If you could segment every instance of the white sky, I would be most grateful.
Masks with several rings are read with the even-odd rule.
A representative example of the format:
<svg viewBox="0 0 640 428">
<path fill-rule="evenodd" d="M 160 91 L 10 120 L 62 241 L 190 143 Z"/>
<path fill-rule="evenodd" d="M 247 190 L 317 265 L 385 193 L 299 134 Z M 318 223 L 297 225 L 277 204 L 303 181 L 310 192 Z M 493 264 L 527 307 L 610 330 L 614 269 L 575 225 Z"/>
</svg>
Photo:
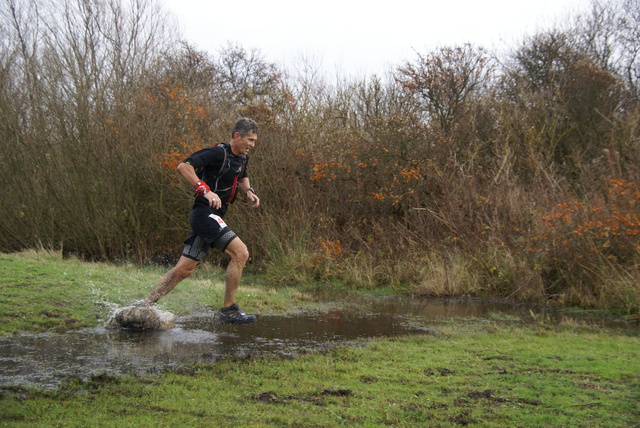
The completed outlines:
<svg viewBox="0 0 640 428">
<path fill-rule="evenodd" d="M 230 41 L 248 49 L 258 48 L 266 60 L 286 67 L 305 58 L 330 73 L 345 75 L 383 74 L 391 67 L 416 58 L 415 51 L 426 53 L 438 46 L 451 46 L 468 42 L 491 49 L 512 45 L 526 35 L 547 27 L 571 14 L 588 10 L 592 0 L 395 0 L 391 1 L 325 0 L 314 2 L 287 0 L 159 0 L 177 19 L 185 39 L 200 49 L 214 53 Z"/>
</svg>

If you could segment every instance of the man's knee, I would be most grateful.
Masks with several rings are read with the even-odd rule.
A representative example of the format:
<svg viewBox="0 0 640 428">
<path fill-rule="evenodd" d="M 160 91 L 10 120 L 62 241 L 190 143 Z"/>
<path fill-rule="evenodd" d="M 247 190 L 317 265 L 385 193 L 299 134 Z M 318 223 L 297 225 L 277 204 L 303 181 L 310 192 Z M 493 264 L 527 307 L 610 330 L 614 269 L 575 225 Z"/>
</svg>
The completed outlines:
<svg viewBox="0 0 640 428">
<path fill-rule="evenodd" d="M 243 264 L 248 262 L 250 255 L 248 250 L 245 246 L 245 248 L 242 254 L 242 260 Z"/>
<path fill-rule="evenodd" d="M 231 257 L 232 261 L 242 264 L 242 265 L 246 264 L 249 259 L 250 254 L 246 246 L 243 242 L 236 238 L 227 248 L 226 253 Z"/>
<path fill-rule="evenodd" d="M 187 278 L 193 274 L 194 269 L 184 268 L 179 268 L 181 269 L 176 269 L 175 274 L 179 279 L 181 281 Z"/>
<path fill-rule="evenodd" d="M 239 263 L 243 264 L 243 265 L 247 263 L 250 255 L 247 248 L 243 246 L 243 248 L 238 250 L 233 258 Z"/>
<path fill-rule="evenodd" d="M 194 270 L 197 265 L 197 261 L 190 262 L 186 262 L 182 260 L 174 267 L 174 274 L 181 280 L 185 279 L 193 274 Z"/>
</svg>

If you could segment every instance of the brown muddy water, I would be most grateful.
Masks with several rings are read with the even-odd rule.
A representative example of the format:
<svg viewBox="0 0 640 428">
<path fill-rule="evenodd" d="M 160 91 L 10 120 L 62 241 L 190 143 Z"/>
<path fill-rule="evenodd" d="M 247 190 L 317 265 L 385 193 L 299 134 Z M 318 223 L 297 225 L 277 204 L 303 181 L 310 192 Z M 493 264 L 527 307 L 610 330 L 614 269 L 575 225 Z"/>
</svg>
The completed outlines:
<svg viewBox="0 0 640 428">
<path fill-rule="evenodd" d="M 168 330 L 140 331 L 107 329 L 103 327 L 63 333 L 31 334 L 0 338 L 0 389 L 28 386 L 50 389 L 68 380 L 87 380 L 93 376 L 108 375 L 146 375 L 160 373 L 165 370 L 191 367 L 196 363 L 211 363 L 224 358 L 251 358 L 265 356 L 290 358 L 309 352 L 326 349 L 336 346 L 350 346 L 371 338 L 413 334 L 438 334 L 438 327 L 454 323 L 476 328 L 488 323 L 512 325 L 543 321 L 550 323 L 560 322 L 561 317 L 549 310 L 535 309 L 506 303 L 477 300 L 422 300 L 394 298 L 373 298 L 345 304 L 341 309 L 283 315 L 258 315 L 258 322 L 248 325 L 222 325 L 217 322 L 217 313 L 209 312 L 178 318 L 176 328 Z M 581 321 L 608 328 L 637 329 L 637 325 L 629 325 L 623 322 L 596 320 Z"/>
</svg>

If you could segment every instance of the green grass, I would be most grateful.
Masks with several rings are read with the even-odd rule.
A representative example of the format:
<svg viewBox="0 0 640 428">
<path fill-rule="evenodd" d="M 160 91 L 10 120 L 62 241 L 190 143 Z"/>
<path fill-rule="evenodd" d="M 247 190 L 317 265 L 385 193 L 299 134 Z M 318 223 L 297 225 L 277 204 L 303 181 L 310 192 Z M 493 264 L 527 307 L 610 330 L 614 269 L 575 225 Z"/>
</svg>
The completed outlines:
<svg viewBox="0 0 640 428">
<path fill-rule="evenodd" d="M 523 427 L 635 427 L 640 421 L 640 344 L 639 335 L 568 322 L 556 327 L 540 322 L 526 328 L 504 327 L 504 323 L 486 322 L 482 324 L 448 322 L 438 327 L 438 334 L 421 335 L 364 341 L 357 347 L 340 347 L 291 359 L 270 358 L 223 360 L 210 364 L 197 364 L 142 377 L 117 377 L 106 374 L 93 376 L 89 381 L 70 381 L 54 391 L 10 388 L 0 393 L 0 427 L 138 427 L 142 426 L 173 427 L 231 426 L 246 427 L 434 426 Z M 0 254 L 2 296 L 0 311 L 4 333 L 97 324 L 110 305 L 127 303 L 145 293 L 164 269 L 84 263 L 47 253 Z M 261 284 L 250 277 L 240 296 L 251 307 L 273 312 L 292 307 L 316 309 L 322 304 L 303 291 Z M 188 311 L 218 299 L 221 285 L 203 278 L 222 277 L 222 272 L 205 268 L 165 299 L 167 307 Z M 40 309 L 55 311 L 56 317 L 42 317 Z M 26 302 L 35 302 L 38 309 L 28 310 Z"/>
<path fill-rule="evenodd" d="M 26 331 L 50 330 L 55 331 L 81 328 L 95 323 L 96 309 L 86 303 L 92 300 L 92 289 L 95 282 L 102 281 L 105 273 L 90 266 L 71 261 L 65 262 L 49 253 L 26 253 L 18 255 L 0 255 L 0 320 L 0 333 L 5 334 Z"/>
<path fill-rule="evenodd" d="M 119 378 L 98 375 L 86 383 L 72 383 L 55 392 L 17 391 L 3 395 L 0 401 L 0 419 L 4 426 L 208 426 L 232 425 L 246 427 L 277 426 L 458 426 L 573 427 L 636 427 L 640 417 L 640 344 L 637 337 L 617 336 L 602 332 L 557 331 L 535 328 L 531 330 L 510 329 L 478 330 L 470 334 L 450 330 L 439 336 L 416 336 L 374 341 L 361 347 L 335 349 L 290 360 L 274 359 L 225 361 L 147 378 Z"/>
<path fill-rule="evenodd" d="M 145 297 L 168 268 L 156 266 L 140 268 L 131 264 L 86 263 L 73 258 L 64 260 L 60 253 L 43 251 L 29 251 L 21 253 L 0 254 L 0 336 L 24 332 L 53 331 L 65 331 L 95 326 L 104 322 L 116 308 L 130 304 Z M 182 282 L 167 296 L 160 301 L 160 308 L 181 315 L 186 315 L 208 308 L 217 308 L 221 305 L 224 293 L 224 273 L 222 269 L 202 264 L 191 277 Z M 304 290 L 258 283 L 259 278 L 246 274 L 236 298 L 242 304 L 244 309 L 266 313 L 294 311 L 302 308 L 321 308 L 327 305 Z"/>
</svg>

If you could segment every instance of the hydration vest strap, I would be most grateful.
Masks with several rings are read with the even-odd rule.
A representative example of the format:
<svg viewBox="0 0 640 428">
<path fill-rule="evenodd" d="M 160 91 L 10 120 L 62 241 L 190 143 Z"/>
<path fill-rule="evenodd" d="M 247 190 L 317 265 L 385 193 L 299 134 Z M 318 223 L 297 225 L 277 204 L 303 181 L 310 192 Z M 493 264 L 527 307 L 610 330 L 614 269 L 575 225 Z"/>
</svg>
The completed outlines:
<svg viewBox="0 0 640 428">
<path fill-rule="evenodd" d="M 228 202 L 229 200 L 229 203 L 233 202 L 236 194 L 238 183 L 239 176 L 237 174 L 234 179 L 230 196 Z"/>
</svg>

